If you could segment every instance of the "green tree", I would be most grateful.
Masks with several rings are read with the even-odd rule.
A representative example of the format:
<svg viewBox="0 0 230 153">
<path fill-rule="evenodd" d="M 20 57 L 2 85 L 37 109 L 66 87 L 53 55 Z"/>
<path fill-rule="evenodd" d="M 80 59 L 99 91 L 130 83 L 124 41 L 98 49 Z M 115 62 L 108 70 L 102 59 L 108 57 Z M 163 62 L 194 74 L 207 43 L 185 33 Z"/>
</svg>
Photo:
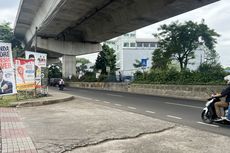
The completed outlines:
<svg viewBox="0 0 230 153">
<path fill-rule="evenodd" d="M 167 53 L 169 52 L 163 51 L 160 49 L 155 49 L 155 50 L 152 54 L 152 69 L 156 69 L 163 70 L 167 69 L 169 65 L 171 62 L 171 54 Z"/>
<path fill-rule="evenodd" d="M 89 63 L 91 62 L 87 59 L 83 58 L 76 58 L 76 63 L 80 63 L 84 65 Z"/>
<path fill-rule="evenodd" d="M 77 58 L 76 60 L 76 64 L 80 66 L 77 66 L 76 70 L 77 68 L 77 72 L 80 72 L 81 71 L 85 73 L 87 68 L 87 65 L 85 65 L 91 62 L 87 59 L 83 58 Z"/>
<path fill-rule="evenodd" d="M 13 33 L 13 29 L 10 27 L 10 23 L 8 22 L 0 24 L 0 41 L 2 41 L 6 43 L 12 43 L 12 47 L 13 51 L 18 52 L 16 51 L 21 51 L 23 49 L 21 43 L 18 39 L 16 39 Z"/>
<path fill-rule="evenodd" d="M 141 61 L 136 59 L 134 64 L 132 65 L 136 68 L 138 68 L 142 67 L 142 65 Z"/>
<path fill-rule="evenodd" d="M 217 64 L 215 63 L 203 63 L 198 67 L 198 71 L 204 73 L 216 72 L 220 72 L 220 73 L 224 72 L 224 68 L 218 63 Z"/>
<path fill-rule="evenodd" d="M 107 65 L 108 66 L 110 67 L 110 71 L 111 73 L 115 73 L 116 69 L 117 71 L 116 64 L 116 59 L 115 50 L 111 48 L 109 48 L 109 46 L 104 44 L 102 47 L 102 51 L 100 51 L 96 60 L 95 67 L 96 70 L 100 70 L 102 71 L 101 74 L 107 74 L 106 69 Z"/>
<path fill-rule="evenodd" d="M 161 52 L 163 59 L 167 58 L 168 55 L 170 55 L 170 58 L 178 61 L 180 65 L 181 70 L 185 70 L 187 67 L 189 60 L 194 59 L 195 57 L 195 52 L 198 47 L 203 45 L 203 46 L 207 47 L 207 53 L 209 56 L 208 52 L 209 54 L 215 57 L 216 53 L 217 52 L 213 49 L 215 48 L 215 44 L 217 43 L 216 39 L 220 35 L 214 31 L 215 30 L 209 28 L 204 22 L 204 19 L 200 24 L 189 21 L 184 23 L 174 22 L 168 25 L 165 24 L 161 26 L 158 30 L 160 30 L 160 33 L 156 35 L 158 37 L 159 41 L 159 52 Z"/>
<path fill-rule="evenodd" d="M 0 40 L 7 43 L 11 43 L 13 36 L 13 30 L 14 29 L 10 28 L 10 23 L 8 22 L 6 23 L 4 23 L 0 24 Z"/>
<path fill-rule="evenodd" d="M 48 70 L 48 77 L 51 78 L 61 78 L 62 76 L 62 74 L 59 66 L 55 65 L 51 65 Z"/>
<path fill-rule="evenodd" d="M 224 70 L 230 71 L 230 67 L 226 67 Z"/>
</svg>

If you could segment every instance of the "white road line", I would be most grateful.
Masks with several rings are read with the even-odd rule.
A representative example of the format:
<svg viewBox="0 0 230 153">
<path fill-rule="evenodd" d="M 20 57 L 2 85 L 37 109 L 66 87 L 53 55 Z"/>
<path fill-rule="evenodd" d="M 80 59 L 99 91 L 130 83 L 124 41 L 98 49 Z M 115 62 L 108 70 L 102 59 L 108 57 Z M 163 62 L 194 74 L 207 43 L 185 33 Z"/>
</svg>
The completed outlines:
<svg viewBox="0 0 230 153">
<path fill-rule="evenodd" d="M 103 101 L 104 103 L 109 104 L 111 102 L 105 101 Z"/>
<path fill-rule="evenodd" d="M 115 105 L 120 107 L 121 106 L 123 105 L 119 104 L 115 104 Z"/>
<path fill-rule="evenodd" d="M 94 99 L 96 100 L 94 101 L 98 101 L 97 102 L 101 100 Z"/>
<path fill-rule="evenodd" d="M 194 106 L 190 105 L 180 104 L 175 103 L 165 102 L 167 104 L 180 106 L 194 108 L 203 109 L 203 107 Z"/>
<path fill-rule="evenodd" d="M 137 108 L 128 106 L 129 109 L 131 109 L 135 110 Z"/>
<path fill-rule="evenodd" d="M 146 112 L 152 114 L 156 113 L 152 111 L 147 111 L 149 110 L 145 111 Z"/>
<path fill-rule="evenodd" d="M 209 126 L 216 127 L 220 127 L 217 125 L 209 124 L 201 122 L 196 122 L 196 123 Z"/>
<path fill-rule="evenodd" d="M 90 98 L 79 96 L 74 96 L 80 98 L 87 100 L 92 100 L 94 99 Z"/>
<path fill-rule="evenodd" d="M 117 97 L 124 97 L 121 95 L 111 94 L 107 94 L 107 95 Z"/>
<path fill-rule="evenodd" d="M 170 115 L 167 115 L 167 117 L 177 119 L 181 120 L 182 118 Z"/>
</svg>

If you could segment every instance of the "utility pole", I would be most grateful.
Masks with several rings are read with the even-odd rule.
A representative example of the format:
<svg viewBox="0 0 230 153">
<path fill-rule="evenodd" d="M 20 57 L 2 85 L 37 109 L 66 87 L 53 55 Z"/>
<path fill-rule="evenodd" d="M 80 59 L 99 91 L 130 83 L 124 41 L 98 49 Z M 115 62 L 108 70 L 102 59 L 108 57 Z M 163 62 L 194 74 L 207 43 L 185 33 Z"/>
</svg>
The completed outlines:
<svg viewBox="0 0 230 153">
<path fill-rule="evenodd" d="M 35 47 L 34 51 L 37 52 L 37 33 L 38 27 L 36 25 L 35 32 Z M 36 98 L 37 95 L 37 93 L 36 84 L 37 86 L 36 81 L 36 68 L 35 70 L 35 90 L 34 95 Z"/>
<path fill-rule="evenodd" d="M 36 27 L 35 31 L 36 29 L 35 34 L 35 52 L 37 52 L 37 33 L 38 27 Z"/>
</svg>

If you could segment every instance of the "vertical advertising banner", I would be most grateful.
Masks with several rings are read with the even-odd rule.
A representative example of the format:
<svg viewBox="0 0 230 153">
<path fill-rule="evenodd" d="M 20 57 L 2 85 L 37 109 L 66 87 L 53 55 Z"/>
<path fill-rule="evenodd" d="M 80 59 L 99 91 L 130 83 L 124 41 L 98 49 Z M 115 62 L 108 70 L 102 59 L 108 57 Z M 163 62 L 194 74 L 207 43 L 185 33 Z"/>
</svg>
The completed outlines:
<svg viewBox="0 0 230 153">
<path fill-rule="evenodd" d="M 41 80 L 42 77 L 41 68 L 45 68 L 47 64 L 47 54 L 35 52 L 27 51 L 25 52 L 26 58 L 27 59 L 34 59 L 35 61 L 35 74 L 36 88 L 40 88 L 42 87 Z"/>
<path fill-rule="evenodd" d="M 18 91 L 30 90 L 35 89 L 35 63 L 33 59 L 29 60 L 23 59 L 16 59 L 14 60 L 16 72 L 16 87 Z"/>
<path fill-rule="evenodd" d="M 0 41 L 0 96 L 6 95 L 13 94 L 17 93 L 16 88 L 15 78 L 14 71 L 14 67 L 12 55 L 11 44 L 7 43 L 1 43 Z"/>
</svg>

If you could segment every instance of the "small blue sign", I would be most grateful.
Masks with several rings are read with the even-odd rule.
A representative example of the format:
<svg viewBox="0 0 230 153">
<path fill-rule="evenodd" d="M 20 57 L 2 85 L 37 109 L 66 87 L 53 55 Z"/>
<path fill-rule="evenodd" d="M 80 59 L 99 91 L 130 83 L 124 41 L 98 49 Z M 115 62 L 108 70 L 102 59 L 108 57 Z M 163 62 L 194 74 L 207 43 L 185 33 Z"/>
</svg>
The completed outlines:
<svg viewBox="0 0 230 153">
<path fill-rule="evenodd" d="M 147 59 L 141 59 L 141 64 L 143 67 L 147 67 Z"/>
</svg>

